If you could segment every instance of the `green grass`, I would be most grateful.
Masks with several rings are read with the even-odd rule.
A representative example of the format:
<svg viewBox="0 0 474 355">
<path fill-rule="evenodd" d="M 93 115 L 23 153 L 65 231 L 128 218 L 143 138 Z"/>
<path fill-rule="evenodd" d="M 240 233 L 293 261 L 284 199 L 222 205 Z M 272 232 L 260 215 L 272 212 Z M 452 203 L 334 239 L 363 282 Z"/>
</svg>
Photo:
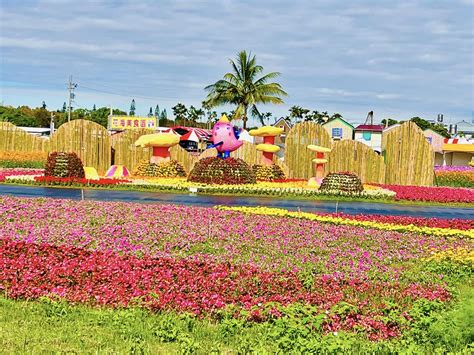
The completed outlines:
<svg viewBox="0 0 474 355">
<path fill-rule="evenodd" d="M 295 308 L 295 316 L 264 323 L 249 323 L 242 320 L 225 318 L 217 323 L 198 319 L 192 316 L 167 313 L 153 314 L 138 308 L 121 309 L 91 308 L 43 298 L 38 301 L 12 300 L 0 296 L 0 347 L 4 353 L 40 353 L 44 352 L 101 353 L 143 353 L 158 354 L 181 353 L 290 353 L 315 352 L 332 353 L 350 352 L 365 353 L 369 352 L 386 353 L 471 353 L 474 349 L 474 288 L 466 286 L 461 291 L 458 301 L 448 310 L 440 302 L 421 301 L 410 313 L 418 322 L 400 339 L 382 342 L 371 342 L 356 334 L 341 333 L 325 335 L 309 330 L 301 320 L 301 309 Z"/>
</svg>

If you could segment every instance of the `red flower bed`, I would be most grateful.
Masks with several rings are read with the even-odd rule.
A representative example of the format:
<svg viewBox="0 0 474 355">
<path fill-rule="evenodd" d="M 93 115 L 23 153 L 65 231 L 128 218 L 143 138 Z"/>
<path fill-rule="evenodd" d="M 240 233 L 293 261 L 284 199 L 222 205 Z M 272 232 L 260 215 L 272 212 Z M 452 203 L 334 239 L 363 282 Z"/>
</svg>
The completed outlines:
<svg viewBox="0 0 474 355">
<path fill-rule="evenodd" d="M 91 180 L 84 178 L 66 177 L 42 176 L 38 176 L 33 179 L 38 182 L 55 185 L 69 185 L 74 184 L 87 185 L 85 184 L 94 185 L 113 185 L 117 184 L 130 182 L 129 180 L 121 179 L 100 178 L 99 180 Z"/>
<path fill-rule="evenodd" d="M 284 273 L 265 272 L 251 265 L 233 265 L 229 263 L 216 263 L 194 259 L 154 258 L 146 256 L 142 258 L 105 251 L 90 251 L 73 247 L 29 243 L 5 238 L 0 240 L 0 291 L 12 298 L 34 299 L 43 296 L 58 296 L 72 302 L 113 306 L 142 305 L 154 310 L 166 310 L 187 311 L 199 315 L 211 315 L 227 306 L 233 306 L 236 317 L 243 308 L 251 311 L 247 317 L 249 320 L 260 321 L 280 316 L 284 310 L 283 306 L 296 302 L 314 305 L 321 310 L 329 309 L 340 302 L 347 302 L 355 306 L 350 314 L 329 316 L 323 327 L 328 331 L 349 330 L 359 326 L 366 330 L 369 337 L 373 339 L 387 338 L 399 335 L 399 325 L 395 323 L 386 324 L 379 320 L 385 309 L 383 301 L 374 301 L 386 298 L 393 299 L 404 309 L 408 309 L 414 299 L 422 298 L 445 301 L 450 298 L 449 292 L 439 285 L 427 285 L 411 284 L 404 286 L 396 282 L 377 282 L 358 279 L 343 279 L 328 275 L 321 275 L 315 278 L 312 291 L 305 288 L 296 275 L 290 272 Z"/>
<path fill-rule="evenodd" d="M 450 202 L 474 203 L 474 189 L 464 188 L 438 187 L 412 186 L 388 185 L 379 185 L 396 193 L 395 199 L 398 200 L 424 201 L 449 203 Z"/>
<path fill-rule="evenodd" d="M 14 169 L 9 168 L 7 169 L 0 169 L 0 182 L 4 182 L 6 177 L 9 176 L 30 175 L 34 175 L 43 174 L 44 170 L 42 169 L 33 169 L 13 168 Z"/>
</svg>

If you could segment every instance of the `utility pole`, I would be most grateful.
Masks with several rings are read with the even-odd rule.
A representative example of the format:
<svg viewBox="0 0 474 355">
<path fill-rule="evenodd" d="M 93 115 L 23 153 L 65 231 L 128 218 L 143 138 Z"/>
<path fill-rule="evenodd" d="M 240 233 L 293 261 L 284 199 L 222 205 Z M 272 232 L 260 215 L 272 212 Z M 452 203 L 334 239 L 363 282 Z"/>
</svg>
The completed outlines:
<svg viewBox="0 0 474 355">
<path fill-rule="evenodd" d="M 75 97 L 74 90 L 77 86 L 77 84 L 72 82 L 72 74 L 69 78 L 68 87 L 69 96 L 68 103 L 68 122 L 70 122 L 71 116 L 72 102 Z"/>
</svg>

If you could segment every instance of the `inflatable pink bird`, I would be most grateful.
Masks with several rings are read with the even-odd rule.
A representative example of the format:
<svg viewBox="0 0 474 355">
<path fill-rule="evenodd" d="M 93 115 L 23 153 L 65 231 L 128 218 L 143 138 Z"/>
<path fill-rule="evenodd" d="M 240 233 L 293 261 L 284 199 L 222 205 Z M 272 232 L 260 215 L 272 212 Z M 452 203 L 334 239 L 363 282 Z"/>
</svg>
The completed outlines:
<svg viewBox="0 0 474 355">
<path fill-rule="evenodd" d="M 231 152 L 239 148 L 244 142 L 238 140 L 240 132 L 238 128 L 233 127 L 230 123 L 226 115 L 222 115 L 218 122 L 214 126 L 212 130 L 212 142 L 214 143 L 207 148 L 216 148 L 218 152 L 217 157 L 224 158 L 224 159 L 229 157 Z"/>
</svg>

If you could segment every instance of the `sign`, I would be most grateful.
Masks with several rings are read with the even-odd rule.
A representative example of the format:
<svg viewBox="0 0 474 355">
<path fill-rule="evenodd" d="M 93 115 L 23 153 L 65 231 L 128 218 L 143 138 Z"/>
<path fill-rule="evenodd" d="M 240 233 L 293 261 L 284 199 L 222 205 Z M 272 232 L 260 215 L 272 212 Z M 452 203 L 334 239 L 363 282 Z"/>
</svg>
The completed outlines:
<svg viewBox="0 0 474 355">
<path fill-rule="evenodd" d="M 123 116 L 108 116 L 108 130 L 117 131 L 140 128 L 145 129 L 157 129 L 157 119 L 154 117 L 145 117 Z"/>
</svg>

